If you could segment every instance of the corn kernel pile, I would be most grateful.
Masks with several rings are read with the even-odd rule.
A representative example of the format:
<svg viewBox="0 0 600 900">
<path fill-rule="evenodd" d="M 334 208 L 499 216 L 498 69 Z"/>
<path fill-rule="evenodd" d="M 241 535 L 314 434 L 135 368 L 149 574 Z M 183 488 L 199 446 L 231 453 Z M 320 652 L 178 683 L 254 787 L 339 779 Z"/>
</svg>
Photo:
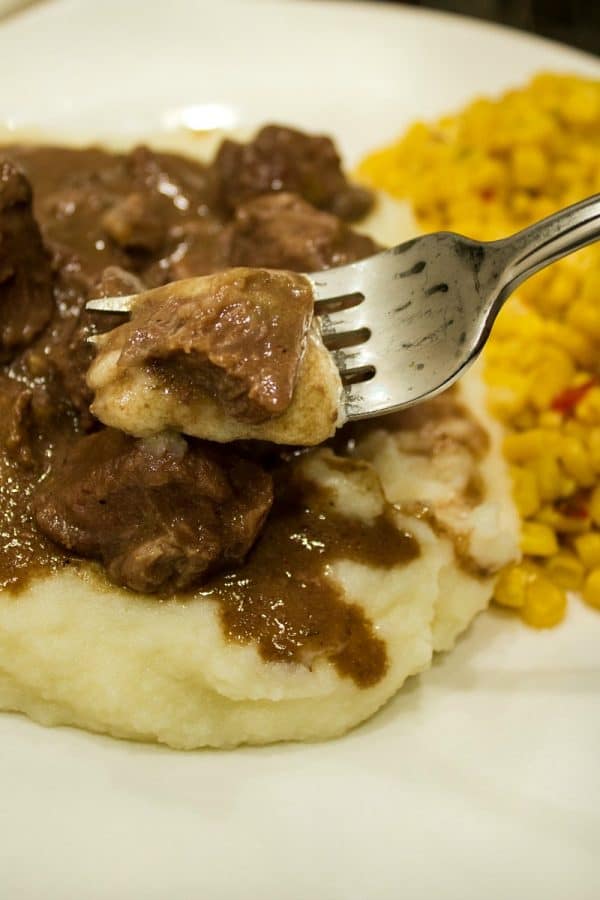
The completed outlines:
<svg viewBox="0 0 600 900">
<path fill-rule="evenodd" d="M 587 604 L 600 609 L 600 245 L 595 244 L 547 268 L 524 284 L 502 309 L 485 352 L 486 373 L 492 410 L 506 426 L 505 453 L 512 470 L 515 499 L 522 518 L 523 562 L 506 568 L 500 575 L 495 590 L 496 603 L 516 610 L 525 622 L 536 627 L 551 627 L 566 615 L 566 590 L 580 591 Z M 541 74 L 526 87 L 508 92 L 498 100 L 478 99 L 461 112 L 432 124 L 416 123 L 397 142 L 366 157 L 358 172 L 365 181 L 411 203 L 422 230 L 453 230 L 487 241 L 508 235 L 558 209 L 600 191 L 600 82 L 572 76 Z"/>
</svg>

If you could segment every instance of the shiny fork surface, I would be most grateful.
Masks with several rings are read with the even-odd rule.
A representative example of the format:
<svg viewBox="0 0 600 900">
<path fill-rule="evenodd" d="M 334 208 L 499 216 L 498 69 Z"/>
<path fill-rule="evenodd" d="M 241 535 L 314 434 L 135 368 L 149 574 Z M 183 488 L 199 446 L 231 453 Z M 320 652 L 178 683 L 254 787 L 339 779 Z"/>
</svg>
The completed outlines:
<svg viewBox="0 0 600 900">
<path fill-rule="evenodd" d="M 453 383 L 477 357 L 484 345 L 501 306 L 519 284 L 545 266 L 600 238 L 600 195 L 596 195 L 555 214 L 506 239 L 492 242 L 478 242 L 456 234 L 443 232 L 422 236 L 353 264 L 307 275 L 314 288 L 315 306 L 325 343 L 333 354 L 345 384 L 345 412 L 349 421 L 393 412 L 437 394 Z M 129 312 L 136 296 L 89 301 L 87 309 L 111 312 Z"/>
</svg>

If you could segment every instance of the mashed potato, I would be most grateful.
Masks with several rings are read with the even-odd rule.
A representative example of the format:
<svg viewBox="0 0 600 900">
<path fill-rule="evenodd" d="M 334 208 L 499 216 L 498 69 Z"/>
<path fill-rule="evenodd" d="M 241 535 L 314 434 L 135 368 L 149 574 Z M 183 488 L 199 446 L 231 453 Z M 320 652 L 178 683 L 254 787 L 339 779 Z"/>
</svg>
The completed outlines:
<svg viewBox="0 0 600 900">
<path fill-rule="evenodd" d="M 495 570 L 517 554 L 517 529 L 502 462 L 494 442 L 477 467 L 485 499 L 467 511 L 461 510 L 461 494 L 474 462 L 463 459 L 459 443 L 446 438 L 448 453 L 437 454 L 435 467 L 423 475 L 419 473 L 420 450 L 404 451 L 390 434 L 376 430 L 359 449 L 377 468 L 392 499 L 408 506 L 415 495 L 446 519 L 453 516 L 458 533 L 466 534 L 472 563 L 465 568 L 457 555 L 456 540 L 416 514 L 397 513 L 398 526 L 416 535 L 422 552 L 414 562 L 384 571 L 353 561 L 339 561 L 332 572 L 349 601 L 360 605 L 386 644 L 389 662 L 386 676 L 371 688 L 360 688 L 322 660 L 310 670 L 302 666 L 263 661 L 255 646 L 236 644 L 225 640 L 215 604 L 203 598 L 182 603 L 163 603 L 130 594 L 107 584 L 91 566 L 39 579 L 17 598 L 5 592 L 0 598 L 0 708 L 24 712 L 44 725 L 69 724 L 117 736 L 164 743 L 176 748 L 223 747 L 288 739 L 321 739 L 339 735 L 374 713 L 411 676 L 429 667 L 434 650 L 449 649 L 477 612 L 488 604 L 494 579 L 474 572 Z M 365 493 L 362 481 L 328 466 L 328 450 L 306 457 L 307 476 L 331 487 L 343 512 L 371 519 L 381 511 L 384 497 L 376 488 Z"/>
</svg>

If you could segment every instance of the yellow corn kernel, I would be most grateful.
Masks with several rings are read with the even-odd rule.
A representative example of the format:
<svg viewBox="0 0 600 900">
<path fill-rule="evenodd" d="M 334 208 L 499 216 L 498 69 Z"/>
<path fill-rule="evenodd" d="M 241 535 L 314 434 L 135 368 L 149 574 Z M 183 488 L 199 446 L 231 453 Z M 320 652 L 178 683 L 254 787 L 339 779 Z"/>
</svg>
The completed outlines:
<svg viewBox="0 0 600 900">
<path fill-rule="evenodd" d="M 564 269 L 557 271 L 549 281 L 548 289 L 544 297 L 544 303 L 549 305 L 553 310 L 561 310 L 570 302 L 576 291 L 576 283 L 572 273 Z"/>
<path fill-rule="evenodd" d="M 536 415 L 533 410 L 526 408 L 513 417 L 511 424 L 515 431 L 520 432 L 529 431 L 533 429 L 536 424 Z"/>
<path fill-rule="evenodd" d="M 600 473 L 600 427 L 593 427 L 588 434 L 588 445 L 590 457 L 590 461 L 596 473 Z"/>
<path fill-rule="evenodd" d="M 586 300 L 578 300 L 569 306 L 567 314 L 567 320 L 571 324 L 596 340 L 600 339 L 600 310 L 597 305 Z"/>
<path fill-rule="evenodd" d="M 498 605 L 509 608 L 518 609 L 524 605 L 526 588 L 528 583 L 536 574 L 532 565 L 525 563 L 520 563 L 507 566 L 499 574 L 494 590 L 493 599 Z"/>
<path fill-rule="evenodd" d="M 584 366 L 592 366 L 597 358 L 597 350 L 592 340 L 585 334 L 570 326 L 554 320 L 548 320 L 545 324 L 545 334 L 546 338 L 569 352 L 578 364 Z"/>
<path fill-rule="evenodd" d="M 556 211 L 556 202 L 552 199 L 539 194 L 535 199 L 532 205 L 532 212 L 534 220 L 545 218 Z"/>
<path fill-rule="evenodd" d="M 566 162 L 558 162 L 553 165 L 553 175 L 557 180 L 560 183 L 568 187 L 569 185 L 574 183 L 578 176 L 578 167 L 576 163 L 570 161 Z"/>
<path fill-rule="evenodd" d="M 556 447 L 557 441 L 556 437 L 551 430 L 541 429 L 530 429 L 526 431 L 507 435 L 504 440 L 504 452 L 509 461 L 516 463 L 529 461 L 549 452 Z"/>
<path fill-rule="evenodd" d="M 523 411 L 527 403 L 527 396 L 526 389 L 519 390 L 509 385 L 500 385 L 496 386 L 490 385 L 488 392 L 488 401 L 490 409 L 496 417 L 505 422 L 508 422 Z"/>
<path fill-rule="evenodd" d="M 543 575 L 539 575 L 538 577 L 531 579 L 527 585 L 525 593 L 525 602 L 520 609 L 521 618 L 528 624 L 537 628 L 553 627 L 562 621 L 565 615 L 567 602 L 565 591 Z"/>
<path fill-rule="evenodd" d="M 595 569 L 589 573 L 584 583 L 582 593 L 585 602 L 594 607 L 600 609 L 600 569 Z"/>
<path fill-rule="evenodd" d="M 523 522 L 521 538 L 521 548 L 524 554 L 535 556 L 550 556 L 558 551 L 558 543 L 555 533 L 549 525 L 538 522 L 528 522 Z"/>
<path fill-rule="evenodd" d="M 575 549 L 579 558 L 587 570 L 591 570 L 596 568 L 600 568 L 600 532 L 589 532 L 578 536 L 574 540 Z"/>
<path fill-rule="evenodd" d="M 472 183 L 474 187 L 480 190 L 491 189 L 497 188 L 501 183 L 506 181 L 506 171 L 504 165 L 497 160 L 492 159 L 488 157 L 483 157 L 479 163 L 475 165 L 472 171 Z"/>
<path fill-rule="evenodd" d="M 581 586 L 584 576 L 584 566 L 580 559 L 573 553 L 567 550 L 560 550 L 558 553 L 548 559 L 545 566 L 545 570 L 549 578 L 560 587 L 566 590 L 578 590 Z"/>
<path fill-rule="evenodd" d="M 587 271 L 581 287 L 581 298 L 587 302 L 595 302 L 597 303 L 600 296 L 600 272 L 593 268 L 591 271 Z"/>
<path fill-rule="evenodd" d="M 540 507 L 540 499 L 537 481 L 534 471 L 530 469 L 521 467 L 513 467 L 512 471 L 513 487 L 513 495 L 520 515 L 524 518 L 531 517 Z"/>
<path fill-rule="evenodd" d="M 574 125 L 591 125 L 597 120 L 600 113 L 600 99 L 597 91 L 594 91 L 593 86 L 588 87 L 581 85 L 578 90 L 572 92 L 569 98 L 569 102 L 565 104 L 561 108 L 561 116 L 565 119 L 567 123 Z"/>
<path fill-rule="evenodd" d="M 531 219 L 531 197 L 529 191 L 516 189 L 512 193 L 510 201 L 512 211 L 517 218 L 524 219 Z"/>
<path fill-rule="evenodd" d="M 517 146 L 513 153 L 512 162 L 512 171 L 514 182 L 518 187 L 533 188 L 541 186 L 547 178 L 548 172 L 548 167 L 546 159 L 541 150 L 535 146 Z"/>
<path fill-rule="evenodd" d="M 577 490 L 577 484 L 575 480 L 567 476 L 563 476 L 561 480 L 561 492 L 560 497 L 565 499 L 570 497 L 574 495 Z"/>
<path fill-rule="evenodd" d="M 543 335 L 545 324 L 538 313 L 519 304 L 513 296 L 502 309 L 494 326 L 493 338 L 503 339 L 510 338 L 518 334 L 532 340 Z"/>
<path fill-rule="evenodd" d="M 584 385 L 588 383 L 593 377 L 593 372 L 586 370 L 579 370 L 576 374 L 573 380 L 573 387 L 579 387 Z"/>
<path fill-rule="evenodd" d="M 562 417 L 560 413 L 553 410 L 546 410 L 540 414 L 538 421 L 539 426 L 543 428 L 556 429 L 560 427 L 562 423 Z"/>
<path fill-rule="evenodd" d="M 529 396 L 530 402 L 535 409 L 539 411 L 547 409 L 552 403 L 555 397 L 561 394 L 569 385 L 573 376 L 574 366 L 570 360 L 563 364 L 558 364 L 555 360 L 549 359 L 542 364 L 531 368 L 529 374 L 531 385 L 535 385 L 534 389 L 530 389 Z M 561 355 L 565 352 L 560 350 Z"/>
<path fill-rule="evenodd" d="M 575 413 L 579 421 L 592 425 L 600 425 L 600 387 L 593 387 L 585 394 L 576 406 Z"/>
<path fill-rule="evenodd" d="M 568 419 L 563 425 L 564 432 L 572 438 L 576 438 L 581 443 L 585 443 L 588 432 L 588 427 L 574 419 Z"/>
<path fill-rule="evenodd" d="M 600 526 L 600 484 L 597 484 L 590 495 L 589 508 L 590 515 L 593 523 Z"/>
<path fill-rule="evenodd" d="M 535 469 L 538 485 L 540 497 L 545 501 L 557 499 L 563 495 L 563 481 L 559 465 L 554 456 L 547 454 L 543 454 L 535 463 Z"/>
<path fill-rule="evenodd" d="M 581 487 L 589 487 L 595 483 L 595 475 L 590 456 L 586 451 L 582 442 L 573 436 L 563 436 L 560 443 L 559 456 L 566 470 L 577 482 Z"/>
<path fill-rule="evenodd" d="M 513 345 L 511 361 L 519 370 L 524 372 L 531 377 L 531 370 L 538 366 L 542 367 L 546 364 L 545 354 L 549 348 L 545 347 L 541 341 L 535 342 L 523 339 L 521 335 L 517 335 Z"/>
<path fill-rule="evenodd" d="M 545 505 L 536 515 L 536 520 L 545 524 L 559 533 L 570 534 L 578 534 L 589 530 L 590 520 L 588 516 L 571 516 L 567 515 L 550 505 Z"/>
</svg>

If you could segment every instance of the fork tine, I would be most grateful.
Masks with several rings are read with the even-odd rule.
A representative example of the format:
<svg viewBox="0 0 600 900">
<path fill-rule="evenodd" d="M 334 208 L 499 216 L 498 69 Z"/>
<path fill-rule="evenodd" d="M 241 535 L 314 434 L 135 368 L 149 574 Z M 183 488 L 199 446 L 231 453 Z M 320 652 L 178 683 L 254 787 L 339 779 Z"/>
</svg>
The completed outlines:
<svg viewBox="0 0 600 900">
<path fill-rule="evenodd" d="M 366 305 L 364 302 L 359 305 L 351 308 L 331 313 L 324 313 L 318 316 L 319 325 L 323 336 L 327 337 L 361 330 L 369 327 L 368 316 L 366 309 Z"/>
<path fill-rule="evenodd" d="M 115 297 L 99 298 L 88 301 L 85 306 L 86 310 L 90 311 L 112 313 L 127 313 L 131 312 L 134 302 L 139 295 L 126 295 L 128 296 Z"/>
<path fill-rule="evenodd" d="M 370 417 L 393 406 L 393 401 L 376 376 L 370 380 L 356 383 L 344 388 L 344 405 L 347 418 L 350 421 L 363 418 Z"/>
<path fill-rule="evenodd" d="M 355 370 L 364 368 L 369 366 L 375 368 L 376 362 L 375 354 L 369 349 L 367 344 L 360 346 L 347 349 L 336 350 L 332 352 L 337 368 L 342 376 L 348 375 Z"/>
<path fill-rule="evenodd" d="M 368 260 L 358 262 L 306 275 L 311 283 L 317 311 L 319 302 L 356 293 L 362 292 L 364 263 Z"/>
</svg>

